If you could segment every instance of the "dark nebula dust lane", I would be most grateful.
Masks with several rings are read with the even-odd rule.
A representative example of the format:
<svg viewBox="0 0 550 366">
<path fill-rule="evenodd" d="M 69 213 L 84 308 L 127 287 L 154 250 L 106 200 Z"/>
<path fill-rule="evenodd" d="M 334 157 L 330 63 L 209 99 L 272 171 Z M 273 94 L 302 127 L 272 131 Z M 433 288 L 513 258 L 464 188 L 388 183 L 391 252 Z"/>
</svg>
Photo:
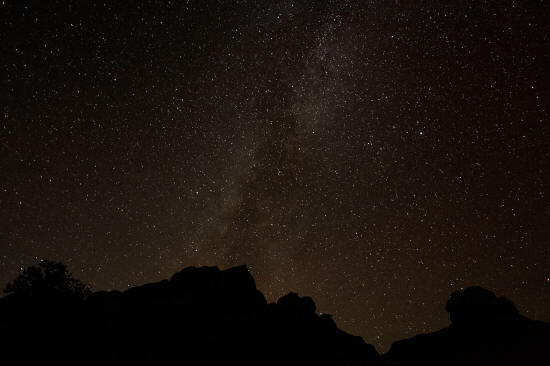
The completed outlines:
<svg viewBox="0 0 550 366">
<path fill-rule="evenodd" d="M 442 327 L 450 322 L 442 304 L 455 289 L 479 284 L 509 298 L 529 317 L 550 321 L 549 169 L 550 147 L 549 100 L 550 80 L 549 7 L 544 1 L 484 2 L 288 1 L 138 1 L 109 3 L 3 1 L 0 6 L 1 33 L 0 228 L 0 279 L 3 284 L 16 277 L 20 270 L 44 258 L 63 261 L 76 277 L 98 289 L 120 289 L 166 278 L 187 265 L 216 265 L 224 268 L 247 263 L 261 291 L 272 301 L 291 291 L 313 297 L 320 312 L 331 313 L 341 329 L 361 336 L 384 352 L 396 340 Z"/>
</svg>

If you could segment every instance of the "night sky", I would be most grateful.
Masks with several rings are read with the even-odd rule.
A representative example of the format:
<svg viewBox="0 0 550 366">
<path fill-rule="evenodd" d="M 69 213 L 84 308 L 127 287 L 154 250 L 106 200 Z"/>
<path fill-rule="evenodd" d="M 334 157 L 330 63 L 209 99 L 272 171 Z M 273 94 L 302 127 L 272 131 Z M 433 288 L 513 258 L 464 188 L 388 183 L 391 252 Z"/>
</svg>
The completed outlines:
<svg viewBox="0 0 550 366">
<path fill-rule="evenodd" d="M 526 316 L 550 321 L 550 5 L 544 1 L 110 1 L 4 1 L 0 2 L 0 68 L 0 286 L 16 277 L 21 269 L 45 259 L 63 261 L 75 277 L 97 289 L 120 289 L 164 279 L 186 266 L 216 265 L 222 268 L 247 263 L 258 287 L 271 302 L 291 290 L 313 298 L 320 312 L 333 314 L 337 325 L 385 352 L 392 341 L 446 326 L 449 321 L 443 305 L 453 291 L 476 283 L 510 298 Z"/>
</svg>

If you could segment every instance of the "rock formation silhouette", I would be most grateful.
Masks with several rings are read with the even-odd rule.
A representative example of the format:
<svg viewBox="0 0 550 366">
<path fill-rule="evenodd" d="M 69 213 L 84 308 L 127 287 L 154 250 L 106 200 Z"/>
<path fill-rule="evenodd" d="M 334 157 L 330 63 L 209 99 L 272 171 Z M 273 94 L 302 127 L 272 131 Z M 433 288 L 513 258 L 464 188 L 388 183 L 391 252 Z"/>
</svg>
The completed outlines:
<svg viewBox="0 0 550 366">
<path fill-rule="evenodd" d="M 13 295 L 0 299 L 0 326 L 3 363 L 11 365 L 255 365 L 381 365 L 381 359 L 374 347 L 365 343 L 362 338 L 352 336 L 337 328 L 330 316 L 316 314 L 314 300 L 291 293 L 268 305 L 264 295 L 256 289 L 254 280 L 244 265 L 222 271 L 215 267 L 189 267 L 173 275 L 171 279 L 132 288 L 125 291 L 95 292 L 80 302 L 67 305 L 46 306 L 35 299 Z"/>
<path fill-rule="evenodd" d="M 432 333 L 418 335 L 411 338 L 395 342 L 383 358 L 386 365 L 550 365 L 550 324 L 529 319 L 521 315 L 509 299 L 498 297 L 490 291 L 477 286 L 454 292 L 445 306 L 450 315 L 451 326 Z"/>
<path fill-rule="evenodd" d="M 59 276 L 38 275 L 35 270 L 24 272 L 19 280 L 8 286 L 8 296 L 0 299 L 0 355 L 2 364 L 13 365 L 285 365 L 550 365 L 550 324 L 529 319 L 521 315 L 510 301 L 480 287 L 472 287 L 453 293 L 446 306 L 452 325 L 433 333 L 424 334 L 394 343 L 389 352 L 382 356 L 361 338 L 350 335 L 337 328 L 330 315 L 318 315 L 312 298 L 289 293 L 274 303 L 268 303 L 244 265 L 221 271 L 216 267 L 189 267 L 173 275 L 171 279 L 132 288 L 125 291 L 100 291 L 91 294 L 64 269 Z"/>
</svg>

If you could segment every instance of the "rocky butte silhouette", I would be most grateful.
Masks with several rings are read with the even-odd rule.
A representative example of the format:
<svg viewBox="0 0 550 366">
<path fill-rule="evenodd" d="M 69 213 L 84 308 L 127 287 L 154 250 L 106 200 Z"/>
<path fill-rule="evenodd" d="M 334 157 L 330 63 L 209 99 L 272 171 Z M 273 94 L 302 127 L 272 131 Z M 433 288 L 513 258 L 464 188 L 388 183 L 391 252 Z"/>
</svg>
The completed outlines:
<svg viewBox="0 0 550 366">
<path fill-rule="evenodd" d="M 60 281 L 50 281 L 35 268 L 31 268 L 6 288 L 20 290 L 0 299 L 0 355 L 2 364 L 9 365 L 535 365 L 550 365 L 550 324 L 522 317 L 510 301 L 479 287 L 471 287 L 454 293 L 446 304 L 452 324 L 447 328 L 394 343 L 389 352 L 381 357 L 371 345 L 365 343 L 361 337 L 352 336 L 337 328 L 329 315 L 318 315 L 312 298 L 289 293 L 274 303 L 267 303 L 263 294 L 257 290 L 253 278 L 244 265 L 221 271 L 216 267 L 189 267 L 173 275 L 171 279 L 132 288 L 125 291 L 103 291 L 92 293 L 68 275 L 64 266 L 53 262 L 41 263 L 42 269 Z M 33 291 L 35 282 L 41 291 Z"/>
<path fill-rule="evenodd" d="M 503 297 L 498 297 L 490 291 L 476 286 L 454 292 L 445 306 L 450 315 L 451 326 L 432 333 L 419 335 L 411 338 L 395 342 L 390 349 L 383 357 L 385 364 L 390 365 L 544 365 L 550 365 L 550 323 L 532 320 L 520 315 L 511 301 Z"/>
<path fill-rule="evenodd" d="M 352 336 L 337 328 L 329 315 L 317 315 L 313 299 L 292 293 L 284 296 L 275 303 L 267 303 L 263 294 L 257 290 L 253 278 L 244 265 L 222 271 L 215 267 L 186 268 L 166 280 L 129 289 L 125 291 L 95 292 L 82 301 L 10 295 L 0 299 L 1 359 L 5 365 L 292 365 L 381 365 L 381 359 L 373 346 L 365 343 L 361 337 Z"/>
</svg>

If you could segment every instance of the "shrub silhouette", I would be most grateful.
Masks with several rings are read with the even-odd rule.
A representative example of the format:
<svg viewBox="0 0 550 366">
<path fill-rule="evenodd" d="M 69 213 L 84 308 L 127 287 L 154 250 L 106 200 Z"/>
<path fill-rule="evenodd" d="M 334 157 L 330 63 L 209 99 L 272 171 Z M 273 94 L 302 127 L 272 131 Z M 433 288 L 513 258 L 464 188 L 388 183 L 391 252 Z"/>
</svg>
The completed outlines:
<svg viewBox="0 0 550 366">
<path fill-rule="evenodd" d="M 63 263 L 46 260 L 42 260 L 37 266 L 31 266 L 24 270 L 14 281 L 7 284 L 4 291 L 7 295 L 12 294 L 18 297 L 46 298 L 63 299 L 69 298 L 83 300 L 91 293 L 91 288 L 78 280 L 74 279 Z"/>
</svg>

